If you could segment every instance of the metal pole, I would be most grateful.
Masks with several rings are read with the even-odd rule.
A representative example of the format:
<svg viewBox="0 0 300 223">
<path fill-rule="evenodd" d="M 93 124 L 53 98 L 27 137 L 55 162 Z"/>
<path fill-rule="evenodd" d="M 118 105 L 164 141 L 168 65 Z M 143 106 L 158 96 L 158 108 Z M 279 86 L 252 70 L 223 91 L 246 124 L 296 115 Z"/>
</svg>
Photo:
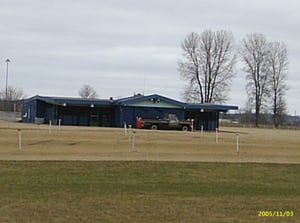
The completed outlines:
<svg viewBox="0 0 300 223">
<path fill-rule="evenodd" d="M 129 129 L 129 135 L 128 133 L 129 139 L 130 142 L 132 135 L 132 125 L 128 125 Z"/>
<path fill-rule="evenodd" d="M 8 97 L 8 65 L 10 61 L 8 58 L 5 60 L 7 66 L 5 67 L 7 68 L 6 71 L 6 91 L 5 96 L 6 94 L 6 101 Z"/>
<path fill-rule="evenodd" d="M 52 132 L 52 122 L 53 121 L 49 120 L 49 134 L 53 133 Z"/>
<path fill-rule="evenodd" d="M 136 141 L 135 137 L 135 133 L 137 132 L 133 131 L 132 131 L 131 135 L 132 133 L 132 151 L 135 152 L 136 152 L 135 147 L 135 139 Z"/>
<path fill-rule="evenodd" d="M 14 118 L 13 116 L 14 120 L 12 121 L 16 122 L 17 121 L 16 118 L 16 104 L 14 102 Z"/>
<path fill-rule="evenodd" d="M 219 141 L 218 128 L 216 128 L 216 142 L 218 145 Z"/>
<path fill-rule="evenodd" d="M 127 126 L 125 121 L 124 123 L 124 133 L 126 137 L 127 135 Z"/>
</svg>

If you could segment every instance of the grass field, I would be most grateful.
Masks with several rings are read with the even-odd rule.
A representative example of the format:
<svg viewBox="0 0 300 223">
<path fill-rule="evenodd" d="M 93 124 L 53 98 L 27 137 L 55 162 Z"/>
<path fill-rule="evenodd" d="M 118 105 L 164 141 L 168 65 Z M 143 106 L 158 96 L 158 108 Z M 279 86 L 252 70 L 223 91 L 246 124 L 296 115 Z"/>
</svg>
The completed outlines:
<svg viewBox="0 0 300 223">
<path fill-rule="evenodd" d="M 90 162 L 82 161 L 0 161 L 0 206 L 0 222 L 300 222 L 300 177 L 300 165 L 292 164 L 246 164 L 177 162 L 125 161 Z M 293 212 L 294 217 L 258 217 L 259 211 Z"/>
<path fill-rule="evenodd" d="M 123 129 L 115 128 L 61 127 L 53 126 L 51 133 L 46 125 L 40 126 L 0 122 L 0 222 L 206 222 L 300 222 L 300 131 L 289 130 L 235 128 L 220 128 L 217 144 L 215 132 L 195 132 L 135 130 L 135 147 L 132 147 L 131 133 L 125 134 Z M 261 212 L 270 211 L 277 216 L 293 212 L 294 217 L 258 217 Z M 22 147 L 19 151 L 18 129 L 22 129 Z M 237 133 L 239 137 L 239 152 L 236 151 Z"/>
<path fill-rule="evenodd" d="M 201 136 L 200 132 L 163 131 L 135 130 L 135 149 L 132 148 L 132 142 L 129 136 L 125 136 L 123 129 L 117 128 L 68 127 L 64 126 L 59 130 L 55 125 L 50 133 L 47 125 L 42 125 L 39 129 L 34 125 L 16 124 L 0 122 L 0 160 L 115 160 L 145 160 L 168 161 L 191 161 L 214 162 L 251 162 L 274 163 L 300 163 L 300 131 L 292 130 L 258 129 L 236 128 L 220 128 L 218 143 L 216 143 L 216 137 L 214 132 L 204 132 Z M 18 128 L 22 128 L 22 150 L 19 152 L 18 135 Z M 236 152 L 236 133 L 239 133 L 239 153 Z"/>
</svg>

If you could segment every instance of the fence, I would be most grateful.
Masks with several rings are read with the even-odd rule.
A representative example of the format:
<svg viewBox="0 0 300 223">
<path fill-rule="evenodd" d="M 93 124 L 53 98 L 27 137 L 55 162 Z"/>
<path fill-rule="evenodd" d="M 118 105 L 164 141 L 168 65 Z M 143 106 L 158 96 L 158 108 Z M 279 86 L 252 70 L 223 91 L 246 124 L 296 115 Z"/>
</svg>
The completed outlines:
<svg viewBox="0 0 300 223">
<path fill-rule="evenodd" d="M 0 111 L 0 120 L 10 121 L 13 122 L 17 122 L 21 120 L 21 113 L 19 112 L 8 112 Z"/>
</svg>

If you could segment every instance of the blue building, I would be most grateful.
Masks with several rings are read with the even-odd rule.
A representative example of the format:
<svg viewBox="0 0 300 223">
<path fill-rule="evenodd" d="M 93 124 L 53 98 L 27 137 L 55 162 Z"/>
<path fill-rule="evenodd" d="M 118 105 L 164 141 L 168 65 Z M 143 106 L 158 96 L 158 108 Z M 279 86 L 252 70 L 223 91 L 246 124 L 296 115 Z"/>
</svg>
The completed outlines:
<svg viewBox="0 0 300 223">
<path fill-rule="evenodd" d="M 118 127 L 122 127 L 125 123 L 129 125 L 136 126 L 136 117 L 149 118 L 163 118 L 166 113 L 176 114 L 179 119 L 195 119 L 195 128 L 200 129 L 202 125 L 204 130 L 213 130 L 219 126 L 219 113 L 231 110 L 238 110 L 237 106 L 186 103 L 175 100 L 156 94 L 146 96 L 138 94 L 133 96 L 114 100 L 113 98 L 102 100 L 97 99 L 93 100 L 73 98 L 35 96 L 24 100 L 22 108 L 22 121 L 26 123 L 34 123 L 36 118 L 43 119 L 46 124 L 50 121 L 55 124 L 60 120 L 62 125 L 97 126 Z"/>
</svg>

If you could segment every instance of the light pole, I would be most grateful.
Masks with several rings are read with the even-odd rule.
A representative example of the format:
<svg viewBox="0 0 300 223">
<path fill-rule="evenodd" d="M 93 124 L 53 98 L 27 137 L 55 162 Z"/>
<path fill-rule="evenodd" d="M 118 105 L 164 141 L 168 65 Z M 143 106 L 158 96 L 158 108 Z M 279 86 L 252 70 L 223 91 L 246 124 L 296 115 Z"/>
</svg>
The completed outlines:
<svg viewBox="0 0 300 223">
<path fill-rule="evenodd" d="M 6 64 L 6 92 L 5 90 L 6 101 L 8 98 L 8 66 L 9 62 L 11 62 L 8 58 L 5 60 Z"/>
</svg>

